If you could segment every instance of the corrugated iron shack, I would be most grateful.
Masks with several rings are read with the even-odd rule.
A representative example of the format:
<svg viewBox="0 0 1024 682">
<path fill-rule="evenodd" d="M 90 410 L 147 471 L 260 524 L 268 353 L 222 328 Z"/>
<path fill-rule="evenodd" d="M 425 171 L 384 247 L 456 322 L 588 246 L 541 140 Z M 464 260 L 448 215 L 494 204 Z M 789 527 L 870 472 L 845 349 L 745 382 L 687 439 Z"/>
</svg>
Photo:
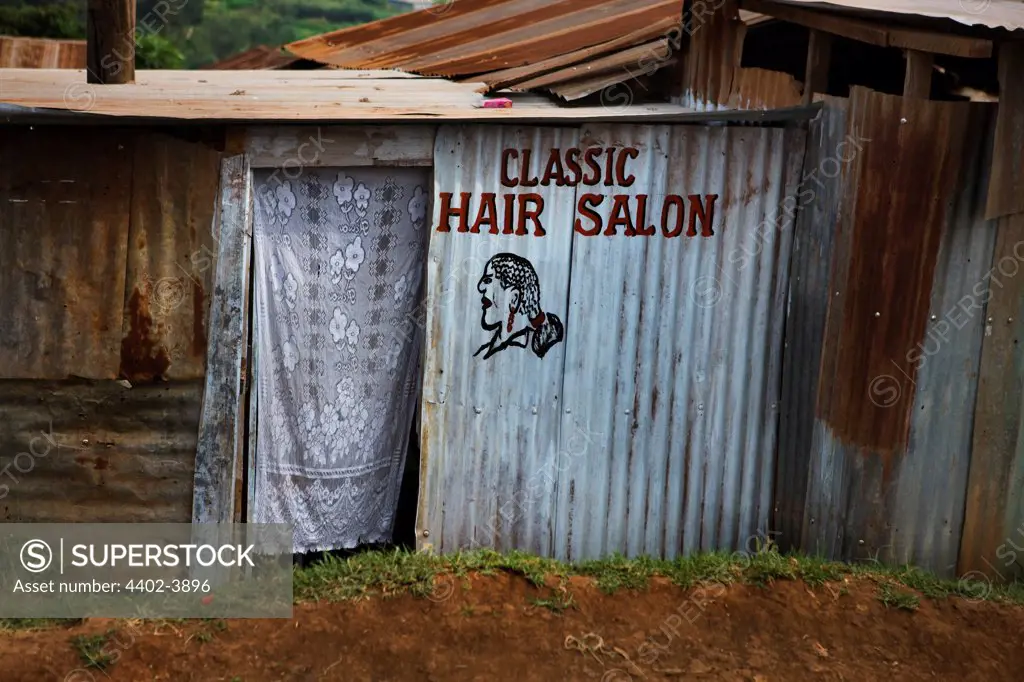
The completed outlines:
<svg viewBox="0 0 1024 682">
<path fill-rule="evenodd" d="M 983 574 L 1008 580 L 1019 574 L 1024 561 L 1024 483 L 1020 442 L 1022 373 L 1017 349 L 1022 304 L 1019 269 L 1021 122 L 1020 89 L 1010 76 L 1020 69 L 1024 6 L 1016 2 L 877 3 L 866 0 L 741 2 L 718 2 L 686 46 L 680 102 L 704 111 L 745 105 L 755 109 L 820 100 L 825 108 L 811 126 L 797 201 L 779 436 L 773 527 L 782 545 L 841 559 L 917 564 L 946 575 Z M 738 11 L 755 11 L 763 17 L 755 27 L 739 20 Z M 852 137 L 863 142 L 856 154 L 843 144 Z"/>
<path fill-rule="evenodd" d="M 423 333 L 417 460 L 412 460 L 418 546 L 447 552 L 476 546 L 518 548 L 574 560 L 613 554 L 673 556 L 701 549 L 752 548 L 770 536 L 782 546 L 849 560 L 912 562 L 943 573 L 1012 577 L 1023 532 L 1018 286 L 1020 108 L 1007 79 L 1020 65 L 1016 3 L 992 1 L 977 15 L 952 1 L 885 11 L 868 3 L 603 1 L 595 4 L 461 1 L 239 57 L 230 71 L 140 73 L 133 86 L 87 86 L 81 71 L 0 71 L 2 253 L 7 257 L 0 303 L 11 323 L 2 338 L 6 419 L 0 429 L 0 467 L 12 475 L 0 507 L 8 520 L 247 520 L 258 496 L 255 410 L 248 390 L 262 366 L 251 350 L 253 173 L 269 171 L 296 182 L 307 168 L 421 168 L 433 178 L 423 300 L 410 324 Z"/>
<path fill-rule="evenodd" d="M 258 496 L 250 386 L 261 365 L 250 349 L 252 296 L 250 242 L 254 173 L 266 168 L 295 181 L 309 168 L 423 168 L 433 177 L 432 216 L 423 300 L 412 323 L 424 331 L 418 533 L 419 544 L 447 551 L 474 545 L 517 547 L 577 558 L 621 551 L 667 554 L 733 544 L 768 523 L 790 228 L 768 236 L 764 255 L 735 281 L 717 285 L 714 270 L 795 189 L 808 111 L 701 113 L 661 100 L 608 108 L 596 97 L 570 109 L 545 95 L 501 90 L 511 106 L 488 107 L 485 84 L 377 70 L 139 72 L 134 85 L 86 85 L 81 70 L 2 70 L 3 174 L 4 313 L 16 322 L 5 330 L 3 451 L 5 521 L 247 519 Z M 481 282 L 511 262 L 533 283 L 503 284 L 491 296 L 536 297 L 520 306 L 527 327 L 497 336 L 483 319 Z M 631 514 L 606 534 L 586 510 L 604 505 L 608 514 Z M 580 428 L 594 444 L 591 455 L 563 468 L 561 457 L 578 446 Z M 632 78 L 624 71 L 603 76 L 609 82 Z M 728 378 L 740 370 L 750 377 L 740 384 Z M 507 511 L 527 499 L 529 513 Z"/>
</svg>

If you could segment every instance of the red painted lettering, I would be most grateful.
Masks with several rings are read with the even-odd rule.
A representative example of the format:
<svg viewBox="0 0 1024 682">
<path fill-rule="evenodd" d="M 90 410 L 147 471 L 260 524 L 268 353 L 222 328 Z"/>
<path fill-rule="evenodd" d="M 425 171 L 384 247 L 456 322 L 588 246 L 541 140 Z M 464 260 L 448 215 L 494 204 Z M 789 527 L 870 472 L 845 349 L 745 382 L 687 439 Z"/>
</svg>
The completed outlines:
<svg viewBox="0 0 1024 682">
<path fill-rule="evenodd" d="M 703 206 L 700 195 L 689 195 L 689 219 L 687 236 L 696 236 L 696 220 L 700 219 L 702 228 L 701 233 L 701 237 L 710 237 L 714 235 L 713 229 L 714 207 L 718 194 L 713 194 L 709 195 L 705 195 Z"/>
<path fill-rule="evenodd" d="M 509 235 L 514 234 L 514 220 L 515 194 L 503 194 L 504 212 L 504 223 L 503 225 L 502 234 Z"/>
<path fill-rule="evenodd" d="M 584 162 L 593 174 L 588 173 L 584 175 L 582 181 L 584 185 L 591 186 L 597 185 L 601 177 L 601 170 L 600 165 L 596 162 L 596 157 L 602 153 L 602 149 L 598 147 L 590 147 L 584 153 Z"/>
<path fill-rule="evenodd" d="M 481 199 L 481 203 L 475 221 L 469 231 L 476 234 L 480 233 L 480 228 L 485 225 L 489 226 L 489 233 L 497 235 L 499 232 L 497 221 L 497 212 L 495 200 L 496 194 L 487 192 L 482 194 Z"/>
<path fill-rule="evenodd" d="M 636 234 L 640 236 L 652 236 L 656 234 L 656 228 L 652 225 L 647 225 L 647 212 L 648 196 L 644 194 L 636 196 L 637 203 Z M 620 155 L 620 160 L 624 155 Z"/>
<path fill-rule="evenodd" d="M 606 164 L 604 185 L 609 187 L 614 185 L 613 164 L 615 149 L 611 147 L 605 150 L 606 154 Z"/>
<path fill-rule="evenodd" d="M 514 149 L 505 149 L 502 153 L 502 157 L 501 184 L 505 187 L 512 188 L 517 185 L 517 179 L 509 175 L 509 162 L 514 159 L 518 158 L 518 151 Z"/>
<path fill-rule="evenodd" d="M 561 158 L 561 154 L 559 149 L 551 149 L 544 175 L 541 181 L 541 185 L 546 186 L 550 186 L 552 178 L 555 182 L 556 186 L 565 186 L 564 173 Z"/>
<path fill-rule="evenodd" d="M 678 195 L 668 195 L 665 198 L 662 208 L 661 223 L 662 233 L 665 238 L 671 238 L 681 236 L 683 229 L 686 210 L 683 198 Z M 668 229 L 669 219 L 669 211 L 671 207 L 675 207 L 675 223 L 672 229 Z"/>
<path fill-rule="evenodd" d="M 596 207 L 600 205 L 605 197 L 601 195 L 587 193 L 582 195 L 579 200 L 577 210 L 580 215 L 590 220 L 595 225 L 591 228 L 584 228 L 580 216 L 575 219 L 574 230 L 578 233 L 584 236 L 595 236 L 599 234 L 602 228 L 603 221 L 601 215 L 596 212 L 592 207 Z"/>
<path fill-rule="evenodd" d="M 625 227 L 625 236 L 634 236 L 635 230 L 629 210 L 629 195 L 613 195 L 613 201 L 614 201 L 609 222 L 604 234 L 606 236 L 616 236 L 616 227 L 621 226 Z"/>
<path fill-rule="evenodd" d="M 577 148 L 570 148 L 566 154 L 566 165 L 572 174 L 567 180 L 567 184 L 574 187 L 578 185 L 582 176 L 582 170 L 579 161 L 581 150 Z"/>
<path fill-rule="evenodd" d="M 626 177 L 626 163 L 627 159 L 635 159 L 639 157 L 639 149 L 628 147 L 619 152 L 616 164 L 616 176 L 617 184 L 623 187 L 628 187 L 635 183 L 635 176 L 631 174 Z"/>
<path fill-rule="evenodd" d="M 527 235 L 526 220 L 532 220 L 534 228 L 534 236 L 543 237 L 546 233 L 540 221 L 540 216 L 544 207 L 544 202 L 543 197 L 539 194 L 532 193 L 519 195 L 518 200 L 518 207 L 519 213 L 516 232 L 517 236 Z"/>
<path fill-rule="evenodd" d="M 536 175 L 530 177 L 530 163 L 532 154 L 532 150 L 528 149 L 522 150 L 522 173 L 520 177 L 520 186 L 527 187 L 534 187 L 538 185 L 539 181 Z"/>
<path fill-rule="evenodd" d="M 449 192 L 443 192 L 439 194 L 441 199 L 440 214 L 440 223 L 437 229 L 438 232 L 450 232 L 450 220 L 453 216 L 458 218 L 457 232 L 468 232 L 467 217 L 471 193 L 467 192 L 460 193 L 460 208 L 452 208 L 452 201 L 453 193 Z"/>
</svg>

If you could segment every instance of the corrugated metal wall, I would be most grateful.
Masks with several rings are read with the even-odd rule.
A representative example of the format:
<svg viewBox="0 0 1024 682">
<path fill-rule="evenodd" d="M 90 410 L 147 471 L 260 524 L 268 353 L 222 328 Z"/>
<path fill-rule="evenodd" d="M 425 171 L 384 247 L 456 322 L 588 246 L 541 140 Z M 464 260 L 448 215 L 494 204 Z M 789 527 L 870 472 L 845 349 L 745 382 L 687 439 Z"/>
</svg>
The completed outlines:
<svg viewBox="0 0 1024 682">
<path fill-rule="evenodd" d="M 955 573 L 962 527 L 973 424 L 972 408 L 976 397 L 986 298 L 977 287 L 991 267 L 995 229 L 983 216 L 983 191 L 988 164 L 984 150 L 990 147 L 991 106 L 899 98 L 856 88 L 844 110 L 844 101 L 830 98 L 816 136 L 825 142 L 808 155 L 808 163 L 835 168 L 834 177 L 803 215 L 800 225 L 838 213 L 833 223 L 819 223 L 800 238 L 813 248 L 796 248 L 794 272 L 812 272 L 819 281 L 824 250 L 832 251 L 829 287 L 813 291 L 795 287 L 793 301 L 809 301 L 793 309 L 786 344 L 801 349 L 807 361 L 786 363 L 787 402 L 780 440 L 776 525 L 785 537 L 784 544 L 835 558 L 911 562 L 946 575 Z M 833 147 L 844 119 L 843 138 L 863 141 L 855 159 Z M 828 313 L 824 331 L 814 322 L 826 300 Z M 813 433 L 806 433 L 813 399 Z M 819 239 L 831 247 L 813 249 Z M 806 391 L 816 385 L 816 399 Z"/>
<path fill-rule="evenodd" d="M 0 491 L 0 519 L 23 521 L 187 521 L 191 515 L 192 481 L 206 351 L 205 331 L 213 266 L 212 226 L 220 153 L 206 145 L 157 130 L 8 128 L 0 134 L 0 316 L 8 322 L 0 330 L 0 466 L 20 481 Z M 46 456 L 36 456 L 46 443 L 37 437 L 52 423 L 54 447 Z"/>
<path fill-rule="evenodd" d="M 426 543 L 444 552 L 475 545 L 525 549 L 572 560 L 617 553 L 671 556 L 696 549 L 734 548 L 768 524 L 787 288 L 792 216 L 780 209 L 795 187 L 803 152 L 802 134 L 795 130 L 669 126 L 594 126 L 578 131 L 443 128 L 438 135 L 435 173 L 437 192 L 499 192 L 501 150 L 531 148 L 542 164 L 551 148 L 635 147 L 640 155 L 628 168 L 636 180 L 631 187 L 591 191 L 650 197 L 653 210 L 666 195 L 718 194 L 712 237 L 582 236 L 572 230 L 578 198 L 587 188 L 537 187 L 545 197 L 545 237 L 434 232 L 428 280 L 428 351 L 424 389 L 424 479 L 419 526 Z M 563 319 L 566 337 L 543 358 L 512 348 L 483 361 L 472 356 L 487 336 L 480 326 L 481 296 L 476 286 L 486 260 L 505 250 L 531 259 L 541 281 L 542 309 Z M 609 222 L 611 201 L 597 210 Z M 778 218 L 780 230 L 766 222 Z"/>
<path fill-rule="evenodd" d="M 0 68 L 81 69 L 86 68 L 86 40 L 60 40 L 22 37 L 0 36 Z"/>
</svg>

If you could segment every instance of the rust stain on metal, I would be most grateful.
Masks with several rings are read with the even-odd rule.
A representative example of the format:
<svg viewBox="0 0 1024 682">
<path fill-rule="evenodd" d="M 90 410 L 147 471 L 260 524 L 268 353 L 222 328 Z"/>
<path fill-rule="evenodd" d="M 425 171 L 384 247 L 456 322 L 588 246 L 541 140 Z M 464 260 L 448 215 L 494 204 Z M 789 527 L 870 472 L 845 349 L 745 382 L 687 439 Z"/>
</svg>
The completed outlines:
<svg viewBox="0 0 1024 682">
<path fill-rule="evenodd" d="M 129 326 L 128 334 L 122 339 L 121 352 L 120 377 L 132 381 L 149 381 L 160 380 L 164 378 L 171 363 L 166 349 L 156 343 L 152 337 L 154 326 L 148 300 L 136 286 L 129 300 L 127 315 Z"/>
<path fill-rule="evenodd" d="M 852 95 L 848 134 L 862 143 L 839 216 L 850 236 L 849 251 L 836 256 L 847 263 L 843 280 L 832 282 L 832 291 L 842 291 L 842 297 L 833 297 L 829 324 L 839 341 L 828 345 L 823 365 L 835 367 L 833 387 L 819 394 L 817 413 L 833 428 L 838 439 L 853 446 L 881 453 L 886 477 L 891 470 L 894 454 L 906 452 L 913 406 L 913 389 L 919 363 L 910 362 L 907 354 L 923 340 L 930 303 L 933 277 L 950 194 L 956 184 L 967 118 L 964 110 L 951 103 L 912 100 L 856 88 Z M 900 387 L 898 399 L 893 402 L 881 396 L 882 382 Z M 934 140 L 951 140 L 949 145 L 936 145 Z"/>
<path fill-rule="evenodd" d="M 677 35 L 681 14 L 678 0 L 566 0 L 554 3 L 537 0 L 460 0 L 441 15 L 428 9 L 300 40 L 284 47 L 288 52 L 308 60 L 343 68 L 397 69 L 427 76 L 461 77 L 482 73 L 481 81 L 493 87 L 504 87 L 575 65 L 581 69 L 556 78 L 557 82 L 572 80 L 587 72 L 587 60 L 600 59 L 649 41 L 657 35 Z M 636 69 L 622 70 L 620 82 L 633 78 L 633 73 L 653 63 L 666 66 L 660 54 L 642 58 Z"/>
<path fill-rule="evenodd" d="M 192 351 L 193 355 L 197 357 L 204 357 L 207 349 L 207 335 L 205 327 L 205 319 L 206 315 L 204 302 L 205 298 L 203 287 L 197 280 L 193 284 L 193 328 Z"/>
</svg>

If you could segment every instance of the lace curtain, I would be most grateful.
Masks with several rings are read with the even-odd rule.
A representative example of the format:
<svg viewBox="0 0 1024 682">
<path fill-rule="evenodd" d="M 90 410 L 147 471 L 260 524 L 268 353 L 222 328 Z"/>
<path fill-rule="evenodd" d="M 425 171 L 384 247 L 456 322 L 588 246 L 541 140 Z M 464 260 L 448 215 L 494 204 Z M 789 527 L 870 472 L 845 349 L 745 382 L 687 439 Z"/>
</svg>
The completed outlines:
<svg viewBox="0 0 1024 682">
<path fill-rule="evenodd" d="M 427 213 L 427 173 L 417 168 L 307 169 L 299 179 L 282 179 L 280 172 L 257 173 L 254 248 L 258 427 L 256 463 L 255 520 L 260 523 L 293 523 L 296 552 L 337 549 L 390 540 L 410 430 L 417 402 L 421 335 L 414 321 L 424 268 Z"/>
</svg>

